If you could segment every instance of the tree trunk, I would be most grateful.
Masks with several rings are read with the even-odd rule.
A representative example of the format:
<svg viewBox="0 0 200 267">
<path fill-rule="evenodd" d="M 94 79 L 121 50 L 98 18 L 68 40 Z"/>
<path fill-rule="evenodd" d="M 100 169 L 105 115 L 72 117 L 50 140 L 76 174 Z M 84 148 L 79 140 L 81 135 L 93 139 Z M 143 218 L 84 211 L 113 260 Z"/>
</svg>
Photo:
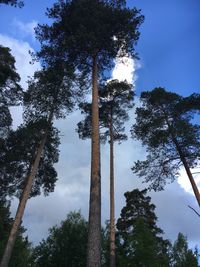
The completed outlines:
<svg viewBox="0 0 200 267">
<path fill-rule="evenodd" d="M 111 113 L 110 130 L 110 267 L 115 267 L 116 263 L 115 262 L 115 203 L 114 198 L 115 200 L 114 191 L 114 150 L 113 131 L 112 119 L 112 115 Z"/>
<path fill-rule="evenodd" d="M 171 134 L 172 141 L 173 141 L 176 147 L 178 153 L 186 171 L 188 177 L 192 186 L 193 191 L 199 206 L 200 206 L 200 194 L 197 186 L 195 182 L 192 174 L 190 170 L 190 168 L 180 146 L 175 135 L 168 119 L 168 117 L 164 109 L 164 108 L 161 107 L 161 109 L 165 117 L 166 122 L 168 126 L 170 134 Z"/>
<path fill-rule="evenodd" d="M 183 153 L 182 152 L 181 147 L 180 147 L 178 142 L 174 136 L 172 137 L 178 152 L 181 160 L 183 164 L 189 179 L 192 186 L 193 191 L 199 206 L 200 206 L 200 195 L 199 191 L 192 174 L 190 170 L 189 166 L 185 157 Z"/>
<path fill-rule="evenodd" d="M 98 96 L 98 90 L 97 81 L 98 77 L 97 62 L 97 55 L 93 56 L 92 81 L 92 128 L 91 151 L 91 177 L 90 192 L 89 215 L 89 228 L 88 237 L 87 260 L 87 267 L 101 267 L 101 184 L 100 161 L 100 154 L 99 131 L 99 119 Z"/>
<path fill-rule="evenodd" d="M 20 226 L 21 222 L 28 199 L 31 191 L 33 180 L 37 172 L 40 161 L 41 156 L 46 142 L 48 131 L 47 129 L 46 131 L 36 153 L 36 155 L 29 172 L 26 181 L 26 183 L 21 196 L 16 214 L 15 219 L 12 226 L 8 239 L 6 246 L 0 265 L 0 267 L 7 267 L 9 263 L 12 253 L 15 242 L 17 235 L 18 230 Z"/>
</svg>

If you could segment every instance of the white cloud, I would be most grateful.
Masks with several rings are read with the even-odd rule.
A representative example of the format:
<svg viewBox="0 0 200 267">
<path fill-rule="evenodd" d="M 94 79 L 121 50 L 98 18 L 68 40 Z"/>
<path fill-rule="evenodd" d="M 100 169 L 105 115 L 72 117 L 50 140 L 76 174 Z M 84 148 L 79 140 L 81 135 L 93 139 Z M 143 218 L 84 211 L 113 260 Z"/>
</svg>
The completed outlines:
<svg viewBox="0 0 200 267">
<path fill-rule="evenodd" d="M 133 58 L 127 56 L 122 58 L 116 57 L 115 64 L 115 66 L 112 72 L 112 77 L 113 79 L 117 79 L 120 81 L 125 81 L 125 80 L 129 83 L 134 84 L 137 78 L 136 71 L 140 66 Z"/>
<path fill-rule="evenodd" d="M 34 28 L 37 26 L 38 22 L 34 20 L 30 22 L 26 23 L 22 22 L 15 18 L 16 19 L 14 19 L 12 24 L 15 29 L 16 30 L 18 31 L 18 35 L 21 35 L 21 37 L 31 36 L 34 41 L 35 39 L 35 33 Z"/>
<path fill-rule="evenodd" d="M 191 184 L 188 177 L 186 172 L 184 168 L 182 168 L 180 172 L 180 176 L 178 178 L 178 182 L 185 191 L 192 194 L 193 195 L 194 195 Z M 193 168 L 195 169 L 191 169 L 191 171 L 193 174 L 194 179 L 200 191 L 200 169 L 198 168 Z"/>
</svg>

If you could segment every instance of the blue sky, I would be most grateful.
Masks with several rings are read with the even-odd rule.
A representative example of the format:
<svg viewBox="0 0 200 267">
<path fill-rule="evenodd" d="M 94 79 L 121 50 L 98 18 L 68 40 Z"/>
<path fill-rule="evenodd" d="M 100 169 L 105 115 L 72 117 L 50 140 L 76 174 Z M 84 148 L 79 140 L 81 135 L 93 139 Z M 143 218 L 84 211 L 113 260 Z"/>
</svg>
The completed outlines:
<svg viewBox="0 0 200 267">
<path fill-rule="evenodd" d="M 142 67 L 137 71 L 138 79 L 136 85 L 138 95 L 143 90 L 150 90 L 158 86 L 166 87 L 166 89 L 187 95 L 194 91 L 198 92 L 200 89 L 199 71 L 200 67 L 200 55 L 199 51 L 200 43 L 200 34 L 199 30 L 200 20 L 200 0 L 151 0 L 128 0 L 127 2 L 130 7 L 135 6 L 141 9 L 141 13 L 145 15 L 145 21 L 141 27 L 141 35 L 136 49 L 139 55 Z M 16 20 L 26 24 L 33 20 L 40 23 L 44 23 L 48 20 L 44 15 L 46 8 L 52 6 L 55 0 L 47 0 L 37 1 L 25 0 L 25 6 L 21 9 L 8 6 L 1 6 L 0 28 L 0 32 L 15 37 L 19 37 L 30 42 L 33 48 L 37 49 L 40 45 L 32 39 L 29 35 L 20 36 L 20 33 L 14 25 Z"/>
<path fill-rule="evenodd" d="M 145 21 L 141 28 L 141 37 L 138 43 L 137 49 L 143 66 L 138 72 L 138 76 L 140 77 L 137 82 L 137 89 L 139 93 L 142 90 L 150 90 L 158 86 L 164 87 L 168 90 L 174 91 L 183 95 L 187 95 L 194 91 L 200 92 L 200 81 L 199 77 L 200 57 L 199 49 L 200 45 L 200 34 L 199 30 L 200 20 L 200 0 L 170 0 L 154 0 L 150 1 L 146 0 L 127 1 L 133 3 L 137 7 L 142 9 L 142 12 L 145 16 Z"/>
<path fill-rule="evenodd" d="M 145 16 L 145 20 L 140 29 L 141 35 L 136 48 L 140 58 L 139 67 L 133 74 L 137 76 L 136 85 L 136 93 L 138 96 L 142 90 L 150 90 L 159 86 L 184 95 L 188 95 L 194 92 L 200 92 L 200 77 L 199 72 L 200 66 L 200 33 L 199 29 L 200 21 L 200 0 L 127 0 L 128 4 L 141 9 L 141 13 Z M 80 113 L 76 112 L 65 121 L 56 122 L 56 126 L 60 129 L 62 135 L 60 160 L 56 167 L 59 179 L 54 193 L 46 198 L 42 196 L 30 200 L 28 204 L 23 222 L 28 231 L 29 239 L 37 244 L 47 234 L 48 228 L 64 219 L 67 212 L 80 209 L 87 218 L 90 168 L 90 142 L 79 140 L 74 130 L 76 124 L 80 119 Z M 5 46 L 10 46 L 15 57 L 17 69 L 22 78 L 22 84 L 26 87 L 27 76 L 32 75 L 35 70 L 39 68 L 39 64 L 29 65 L 30 57 L 27 50 L 39 50 L 39 44 L 34 38 L 33 26 L 39 23 L 44 23 L 48 21 L 44 15 L 46 8 L 52 6 L 55 0 L 24 0 L 25 6 L 21 9 L 8 6 L 0 5 L 0 42 Z M 166 187 L 165 192 L 151 193 L 152 199 L 157 207 L 157 213 L 159 220 L 159 225 L 165 232 L 167 237 L 174 241 L 179 231 L 187 235 L 192 246 L 199 243 L 199 218 L 188 209 L 187 204 L 196 207 L 196 201 L 190 191 L 190 184 L 184 189 L 177 182 Z M 129 171 L 134 160 L 143 159 L 146 152 L 139 142 L 130 139 L 120 146 L 116 146 L 116 216 L 117 218 L 124 203 L 123 193 L 136 187 L 144 188 L 144 184 Z M 109 154 L 107 146 L 102 146 L 102 222 L 109 218 L 108 171 Z M 14 114 L 14 123 L 18 124 L 21 120 L 21 111 L 17 110 Z M 135 119 L 131 117 L 131 121 L 127 125 L 128 130 Z M 13 215 L 17 204 L 16 200 L 12 207 Z"/>
</svg>

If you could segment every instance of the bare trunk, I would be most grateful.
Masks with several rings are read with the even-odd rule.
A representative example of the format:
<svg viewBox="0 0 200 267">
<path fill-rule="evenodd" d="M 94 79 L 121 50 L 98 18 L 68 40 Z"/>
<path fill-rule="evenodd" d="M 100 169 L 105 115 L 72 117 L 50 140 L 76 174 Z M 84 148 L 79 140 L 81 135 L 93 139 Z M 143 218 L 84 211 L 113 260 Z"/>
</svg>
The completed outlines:
<svg viewBox="0 0 200 267">
<path fill-rule="evenodd" d="M 168 121 L 167 115 L 164 109 L 162 108 L 161 108 L 163 113 L 171 135 L 172 140 L 174 143 L 176 147 L 178 153 L 183 164 L 189 179 L 192 186 L 193 191 L 199 206 L 200 206 L 200 194 L 197 186 L 195 182 L 192 174 L 190 170 L 190 168 L 180 146 L 174 133 L 171 125 L 170 124 L 169 119 Z"/>
<path fill-rule="evenodd" d="M 116 263 L 115 262 L 115 210 L 114 191 L 114 149 L 113 134 L 112 115 L 111 113 L 110 130 L 110 267 L 115 267 Z"/>
<path fill-rule="evenodd" d="M 181 160 L 183 164 L 189 179 L 192 186 L 193 191 L 199 206 L 200 206 L 200 194 L 197 186 L 195 182 L 192 174 L 190 170 L 189 166 L 185 157 L 182 152 L 181 148 L 178 143 L 178 142 L 174 136 L 172 137 L 175 144 Z"/>
<path fill-rule="evenodd" d="M 87 263 L 87 267 L 101 267 L 101 185 L 100 162 L 100 154 L 99 131 L 99 118 L 98 97 L 97 74 L 98 73 L 97 66 L 97 58 L 96 54 L 93 58 L 92 79 L 92 129 L 91 152 L 91 177 L 90 192 L 89 215 L 89 230 L 88 234 Z"/>
<path fill-rule="evenodd" d="M 21 196 L 16 214 L 15 219 L 12 226 L 8 239 L 6 246 L 0 265 L 0 267 L 7 267 L 9 263 L 12 253 L 16 238 L 19 227 L 21 223 L 21 222 L 28 199 L 31 191 L 33 180 L 37 172 L 40 161 L 41 156 L 46 142 L 48 130 L 46 130 L 46 131 L 36 153 L 36 155 L 29 172 L 26 181 L 26 183 Z M 51 119 L 49 120 L 50 122 L 52 118 L 51 114 Z"/>
</svg>

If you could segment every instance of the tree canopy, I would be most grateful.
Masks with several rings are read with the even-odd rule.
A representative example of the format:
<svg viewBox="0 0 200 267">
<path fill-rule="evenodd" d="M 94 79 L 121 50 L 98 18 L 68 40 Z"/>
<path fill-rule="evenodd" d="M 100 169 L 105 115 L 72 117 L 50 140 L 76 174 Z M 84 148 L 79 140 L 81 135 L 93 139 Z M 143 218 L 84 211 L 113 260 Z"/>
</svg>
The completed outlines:
<svg viewBox="0 0 200 267">
<path fill-rule="evenodd" d="M 36 267 L 50 267 L 59 266 L 82 267 L 86 267 L 86 251 L 87 241 L 88 225 L 84 218 L 80 214 L 79 212 L 72 212 L 67 215 L 66 220 L 62 221 L 60 226 L 56 226 L 52 227 L 49 231 L 49 235 L 47 239 L 42 241 L 33 251 L 32 259 Z"/>
<path fill-rule="evenodd" d="M 11 106 L 19 105 L 21 102 L 23 96 L 23 92 L 21 86 L 19 85 L 20 77 L 18 73 L 16 71 L 15 64 L 15 60 L 13 56 L 11 54 L 11 50 L 8 48 L 0 45 L 0 138 L 4 138 L 8 132 L 12 123 L 12 120 L 9 108 Z"/>
<path fill-rule="evenodd" d="M 23 1 L 13 0 L 0 0 L 0 4 L 5 4 L 13 6 L 17 7 L 16 6 L 20 7 L 20 8 L 24 6 L 24 5 Z"/>
<path fill-rule="evenodd" d="M 126 1 L 86 0 L 64 1 L 60 0 L 53 5 L 53 7 L 47 10 L 47 16 L 54 21 L 52 25 L 39 25 L 36 30 L 36 35 L 41 43 L 41 49 L 36 55 L 44 60 L 42 61 L 50 64 L 54 61 L 61 60 L 65 62 L 69 62 L 74 65 L 81 71 L 86 68 L 90 74 L 92 63 L 92 59 L 95 54 L 98 55 L 98 63 L 99 69 L 108 68 L 117 54 L 124 55 L 126 54 L 135 55 L 134 46 L 139 37 L 139 33 L 138 29 L 143 20 L 143 16 L 140 15 L 140 11 L 135 8 L 130 10 L 120 3 Z"/>
<path fill-rule="evenodd" d="M 200 126 L 195 122 L 194 117 L 200 110 L 200 94 L 194 94 L 188 97 L 183 97 L 175 93 L 169 92 L 162 88 L 155 88 L 153 91 L 143 92 L 141 96 L 142 107 L 136 109 L 136 122 L 132 128 L 132 137 L 142 141 L 142 143 L 147 149 L 147 159 L 143 161 L 138 161 L 134 163 L 133 171 L 138 174 L 139 177 L 143 177 L 146 182 L 150 182 L 150 188 L 157 190 L 163 189 L 167 181 L 173 181 L 179 174 L 181 166 L 185 167 L 184 160 L 189 168 L 194 168 L 199 164 L 200 154 Z"/>
<path fill-rule="evenodd" d="M 155 214 L 155 205 L 151 203 L 151 198 L 148 196 L 146 196 L 147 190 L 140 191 L 137 189 L 125 193 L 126 201 L 126 205 L 121 211 L 120 217 L 117 222 L 117 237 L 119 241 L 118 246 L 117 254 L 118 256 L 119 266 L 146 266 L 150 267 L 163 266 L 168 266 L 169 263 L 168 248 L 170 246 L 170 242 L 162 238 L 163 231 L 157 226 L 157 218 Z"/>
</svg>

